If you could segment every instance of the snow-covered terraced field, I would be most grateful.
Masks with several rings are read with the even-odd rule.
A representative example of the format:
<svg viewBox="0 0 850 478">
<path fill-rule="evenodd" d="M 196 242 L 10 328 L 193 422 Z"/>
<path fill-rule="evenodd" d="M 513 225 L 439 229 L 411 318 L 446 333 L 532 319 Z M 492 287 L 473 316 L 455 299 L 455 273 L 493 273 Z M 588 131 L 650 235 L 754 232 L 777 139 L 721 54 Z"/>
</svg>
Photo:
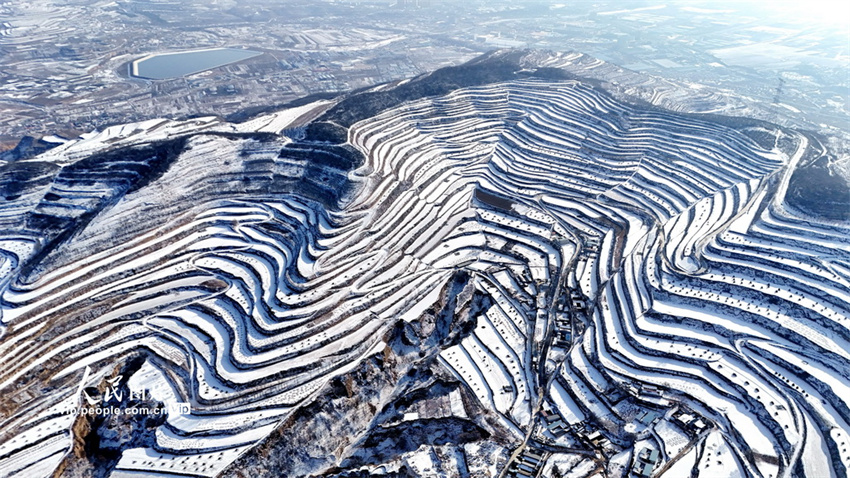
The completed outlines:
<svg viewBox="0 0 850 478">
<path fill-rule="evenodd" d="M 189 145 L 149 184 L 126 190 L 107 207 L 88 204 L 116 189 L 108 180 L 60 183 L 35 178 L 27 196 L 0 203 L 0 222 L 21 227 L 0 239 L 1 344 L 0 476 L 35 476 L 50 473 L 73 448 L 75 418 L 56 405 L 84 405 L 83 388 L 101 386 L 132 353 L 144 350 L 145 360 L 131 377 L 128 390 L 152 394 L 157 401 L 189 403 L 190 413 L 169 412 L 149 445 L 122 450 L 111 476 L 218 476 L 330 383 L 385 347 L 385 338 L 398 321 L 413 322 L 442 303 L 453 277 L 466 272 L 473 294 L 486 298 L 472 328 L 438 352 L 438 360 L 519 442 L 534 429 L 541 404 L 548 403 L 570 426 L 604 417 L 611 429 L 626 429 L 633 420 L 608 397 L 613 389 L 625 390 L 635 401 L 664 410 L 680 405 L 698 412 L 709 425 L 698 450 L 678 442 L 676 428 L 657 433 L 670 476 L 828 477 L 847 476 L 850 423 L 850 226 L 792 216 L 774 195 L 791 161 L 807 147 L 801 135 L 777 129 L 771 132 L 797 144 L 802 151 L 766 150 L 739 128 L 655 108 L 630 106 L 582 82 L 528 79 L 460 89 L 447 95 L 408 102 L 351 126 L 348 139 L 366 160 L 355 169 L 310 167 L 299 155 L 287 156 L 289 137 L 266 141 L 242 135 L 261 131 L 273 135 L 309 108 L 230 126 L 202 118 L 185 127 Z M 157 140 L 171 137 L 183 127 L 170 123 L 111 129 L 64 145 L 35 160 L 68 167 L 110 143 L 141 144 L 140 131 L 156 127 Z M 75 221 L 62 243 L 46 253 L 37 231 L 66 216 Z M 573 318 L 572 345 L 558 359 L 551 355 L 558 313 Z M 90 215 L 64 212 L 77 209 L 96 211 Z M 320 192 L 341 188 L 336 198 Z"/>
</svg>

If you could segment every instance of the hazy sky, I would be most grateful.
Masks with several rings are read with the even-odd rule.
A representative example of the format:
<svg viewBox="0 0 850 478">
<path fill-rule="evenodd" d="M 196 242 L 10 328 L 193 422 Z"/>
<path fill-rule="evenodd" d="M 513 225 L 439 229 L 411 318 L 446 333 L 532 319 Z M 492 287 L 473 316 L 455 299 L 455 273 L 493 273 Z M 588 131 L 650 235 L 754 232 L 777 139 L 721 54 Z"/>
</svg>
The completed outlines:
<svg viewBox="0 0 850 478">
<path fill-rule="evenodd" d="M 746 11 L 753 14 L 763 14 L 767 16 L 778 15 L 785 16 L 792 20 L 825 24 L 850 28 L 850 2 L 843 0 L 724 0 L 715 1 L 694 0 L 672 0 L 667 4 L 684 5 L 691 5 L 706 9 Z M 652 1 L 646 1 L 647 4 L 663 4 L 666 2 Z"/>
</svg>

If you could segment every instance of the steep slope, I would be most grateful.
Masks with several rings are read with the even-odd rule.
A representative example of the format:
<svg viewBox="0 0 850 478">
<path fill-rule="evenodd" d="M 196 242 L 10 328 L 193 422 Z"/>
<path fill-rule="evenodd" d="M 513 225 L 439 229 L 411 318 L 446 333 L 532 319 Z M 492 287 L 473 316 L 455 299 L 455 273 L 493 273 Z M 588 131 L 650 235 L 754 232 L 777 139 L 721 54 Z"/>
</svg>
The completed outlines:
<svg viewBox="0 0 850 478">
<path fill-rule="evenodd" d="M 529 57 L 496 57 L 499 72 L 451 82 L 438 74 L 440 88 L 411 86 L 413 92 L 371 96 L 360 110 L 354 97 L 341 100 L 306 128 L 287 129 L 303 112 L 236 125 L 215 121 L 168 125 L 167 143 L 155 143 L 154 125 L 127 127 L 112 139 L 69 143 L 31 160 L 4 165 L 1 216 L 11 231 L 0 239 L 2 288 L 0 475 L 139 476 L 424 476 L 490 476 L 541 470 L 566 476 L 589 476 L 602 468 L 618 476 L 643 463 L 676 476 L 842 476 L 847 473 L 850 277 L 848 224 L 795 215 L 784 203 L 796 164 L 813 150 L 807 135 L 759 122 L 719 120 L 626 103 L 596 86 L 547 69 L 529 73 Z M 172 409 L 155 421 L 66 413 L 93 397 L 122 410 L 185 402 L 191 410 Z M 652 463 L 637 454 L 647 447 L 661 452 Z"/>
</svg>

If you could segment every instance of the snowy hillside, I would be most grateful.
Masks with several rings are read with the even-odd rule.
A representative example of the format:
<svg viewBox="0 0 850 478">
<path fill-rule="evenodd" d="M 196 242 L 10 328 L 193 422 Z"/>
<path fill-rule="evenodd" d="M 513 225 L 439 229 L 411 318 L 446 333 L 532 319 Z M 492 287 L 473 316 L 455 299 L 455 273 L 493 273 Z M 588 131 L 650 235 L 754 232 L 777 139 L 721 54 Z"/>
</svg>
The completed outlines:
<svg viewBox="0 0 850 478">
<path fill-rule="evenodd" d="M 521 66 L 529 74 L 483 75 L 398 101 L 378 90 L 345 100 L 323 101 L 233 125 L 210 117 L 183 122 L 160 120 L 109 128 L 28 159 L 0 165 L 0 364 L 0 476 L 366 476 L 602 476 L 719 477 L 845 477 L 850 463 L 850 224 L 802 213 L 784 202 L 795 167 L 828 153 L 816 137 L 761 121 L 681 114 L 673 90 L 658 92 L 656 104 L 638 106 L 574 76 L 569 58 L 528 57 Z M 185 403 L 191 408 L 154 417 L 67 414 L 107 391 L 124 394 L 102 402 L 124 408 Z M 430 91 L 423 80 L 394 87 Z M 305 116 L 325 124 L 325 129 L 304 127 Z M 346 140 L 317 136 L 331 128 Z"/>
</svg>

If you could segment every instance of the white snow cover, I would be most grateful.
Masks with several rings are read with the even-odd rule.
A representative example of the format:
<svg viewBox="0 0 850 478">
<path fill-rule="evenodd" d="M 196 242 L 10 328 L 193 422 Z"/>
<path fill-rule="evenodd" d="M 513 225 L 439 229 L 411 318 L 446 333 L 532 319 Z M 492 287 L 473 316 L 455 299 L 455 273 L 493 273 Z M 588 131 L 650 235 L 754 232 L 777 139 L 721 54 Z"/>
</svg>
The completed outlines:
<svg viewBox="0 0 850 478">
<path fill-rule="evenodd" d="M 630 390 L 636 400 L 682 404 L 699 411 L 710 426 L 700 452 L 687 452 L 667 473 L 698 471 L 699 476 L 777 476 L 802 461 L 809 476 L 842 476 L 850 455 L 839 451 L 840 468 L 826 458 L 847 439 L 848 311 L 850 307 L 848 228 L 792 216 L 766 192 L 772 183 L 787 184 L 787 154 L 763 148 L 740 131 L 696 118 L 626 105 L 590 86 L 572 81 L 517 80 L 410 102 L 353 125 L 348 142 L 364 153 L 367 162 L 348 175 L 356 187 L 335 209 L 298 195 L 221 197 L 194 202 L 186 212 L 97 253 L 75 256 L 26 282 L 8 280 L 35 247 L 20 238 L 0 240 L 0 289 L 3 295 L 0 385 L 10 390 L 20 378 L 62 360 L 42 405 L 21 408 L 0 423 L 16 435 L 0 449 L 0 475 L 52 470 L 71 445 L 70 422 L 51 407 L 75 397 L 79 380 L 92 387 L 109 374 L 108 360 L 142 347 L 156 355 L 129 379 L 132 390 L 150 390 L 159 401 L 190 403 L 192 414 L 168 416 L 168 427 L 156 431 L 157 447 L 124 451 L 113 476 L 216 476 L 336 376 L 383 348 L 382 336 L 398 321 L 414 321 L 439 302 L 454 273 L 465 270 L 476 293 L 490 299 L 466 338 L 440 352 L 439 361 L 520 440 L 534 424 L 536 409 L 545 400 L 569 425 L 618 413 L 603 397 L 613 387 Z M 205 132 L 281 132 L 327 102 L 262 116 L 237 126 L 208 117 L 184 122 L 157 120 L 108 128 L 62 145 L 35 159 L 65 165 L 104 149 Z M 235 170 L 239 143 L 200 135 L 161 179 L 187 196 L 215 172 Z M 585 302 L 583 335 L 576 334 L 552 380 L 542 383 L 534 359 L 571 309 L 571 292 Z M 127 195 L 89 226 L 99 231 L 131 221 L 135 209 L 164 192 L 156 184 Z M 663 428 L 657 432 L 669 450 L 676 450 L 677 431 Z M 416 469 L 430 467 L 427 455 L 413 452 L 406 458 Z M 491 204 L 478 190 L 504 198 L 510 205 Z M 594 470 L 594 461 L 572 463 L 574 472 Z M 67 314 L 73 308 L 98 311 L 82 317 Z M 458 395 L 451 410 L 466 415 Z M 59 326 L 54 334 L 42 336 L 44 328 Z M 276 161 L 273 150 L 261 159 Z"/>
</svg>

